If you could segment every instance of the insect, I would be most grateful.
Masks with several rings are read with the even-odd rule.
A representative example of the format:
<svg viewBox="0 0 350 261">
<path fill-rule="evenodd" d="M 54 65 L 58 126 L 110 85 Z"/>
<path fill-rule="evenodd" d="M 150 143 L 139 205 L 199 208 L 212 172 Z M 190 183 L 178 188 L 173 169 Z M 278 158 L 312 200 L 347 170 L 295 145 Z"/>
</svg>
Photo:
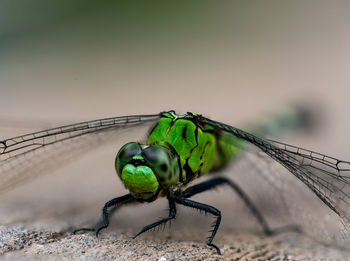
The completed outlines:
<svg viewBox="0 0 350 261">
<path fill-rule="evenodd" d="M 221 212 L 217 208 L 190 199 L 192 196 L 223 185 L 228 185 L 235 191 L 246 204 L 262 227 L 266 234 L 274 234 L 274 230 L 270 229 L 263 216 L 244 191 L 235 183 L 227 178 L 215 177 L 201 183 L 191 186 L 191 182 L 207 173 L 222 169 L 239 154 L 246 143 L 254 145 L 274 160 L 279 163 L 311 189 L 327 206 L 344 220 L 350 220 L 350 200 L 349 196 L 350 162 L 344 161 L 305 149 L 275 141 L 260 138 L 252 134 L 229 125 L 209 119 L 199 114 L 189 113 L 182 115 L 178 115 L 173 111 L 165 111 L 157 114 L 114 117 L 68 125 L 0 141 L 0 166 L 2 171 L 15 160 L 44 147 L 90 134 L 121 129 L 137 128 L 145 123 L 153 124 L 145 143 L 129 142 L 120 149 L 115 160 L 115 167 L 119 177 L 129 193 L 108 201 L 103 208 L 103 226 L 96 228 L 78 228 L 73 233 L 81 231 L 95 231 L 97 236 L 102 229 L 108 228 L 109 222 L 108 209 L 114 206 L 119 206 L 137 202 L 152 202 L 162 197 L 167 198 L 169 206 L 169 215 L 162 219 L 143 228 L 135 237 L 176 217 L 176 204 L 201 210 L 213 215 L 215 219 L 207 245 L 216 249 L 219 254 L 221 249 L 212 243 L 221 223 Z M 1 175 L 0 191 L 6 189 L 15 181 L 21 180 L 21 177 L 9 177 Z"/>
</svg>

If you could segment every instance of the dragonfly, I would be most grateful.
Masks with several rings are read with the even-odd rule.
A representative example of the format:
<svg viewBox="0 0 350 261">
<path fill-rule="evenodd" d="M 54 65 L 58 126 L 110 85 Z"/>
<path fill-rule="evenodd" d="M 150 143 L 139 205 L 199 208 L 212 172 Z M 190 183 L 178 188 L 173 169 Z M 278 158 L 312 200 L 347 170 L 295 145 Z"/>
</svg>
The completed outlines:
<svg viewBox="0 0 350 261">
<path fill-rule="evenodd" d="M 255 146 L 268 157 L 281 165 L 308 187 L 318 198 L 343 220 L 350 221 L 350 162 L 341 160 L 299 147 L 260 137 L 252 132 L 245 131 L 224 123 L 209 119 L 203 115 L 189 112 L 183 115 L 178 115 L 175 111 L 171 110 L 155 114 L 122 116 L 95 120 L 62 126 L 7 139 L 0 141 L 0 192 L 5 191 L 16 184 L 28 179 L 22 171 L 16 175 L 8 173 L 19 164 L 26 166 L 26 156 L 56 145 L 60 143 L 66 143 L 99 133 L 137 130 L 144 125 L 151 126 L 146 141 L 142 143 L 134 141 L 128 143 L 121 147 L 115 158 L 115 168 L 119 178 L 129 192 L 125 195 L 114 198 L 105 203 L 102 211 L 103 225 L 97 228 L 76 228 L 73 233 L 84 231 L 93 231 L 98 235 L 101 230 L 109 227 L 109 208 L 135 203 L 149 203 L 161 198 L 166 198 L 169 205 L 169 212 L 168 216 L 142 228 L 136 237 L 149 230 L 157 227 L 175 218 L 178 204 L 203 211 L 214 216 L 215 220 L 209 237 L 206 243 L 220 254 L 220 248 L 213 243 L 214 238 L 219 228 L 222 216 L 221 211 L 213 206 L 189 199 L 195 195 L 225 185 L 232 188 L 248 207 L 253 215 L 262 227 L 265 234 L 270 235 L 277 231 L 270 228 L 264 217 L 243 189 L 230 179 L 223 177 L 214 177 L 200 183 L 192 185 L 195 180 L 210 172 L 216 172 L 224 168 L 231 162 L 240 155 L 243 149 L 247 148 L 247 144 Z M 265 135 L 264 131 L 260 130 L 261 137 Z"/>
</svg>

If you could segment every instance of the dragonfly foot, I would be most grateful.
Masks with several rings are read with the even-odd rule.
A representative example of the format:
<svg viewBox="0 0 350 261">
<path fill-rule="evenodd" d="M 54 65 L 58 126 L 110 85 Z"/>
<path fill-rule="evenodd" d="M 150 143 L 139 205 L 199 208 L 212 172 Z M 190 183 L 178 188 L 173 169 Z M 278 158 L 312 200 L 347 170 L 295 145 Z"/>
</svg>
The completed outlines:
<svg viewBox="0 0 350 261">
<path fill-rule="evenodd" d="M 72 231 L 72 235 L 73 233 L 74 235 L 79 232 L 83 231 L 86 232 L 84 231 L 89 232 L 93 232 L 97 230 L 94 228 L 77 228 L 79 229 L 75 229 Z"/>
<path fill-rule="evenodd" d="M 217 254 L 222 255 L 219 246 L 218 248 L 215 244 L 211 243 L 208 243 L 207 245 L 214 248 L 216 250 Z"/>
<path fill-rule="evenodd" d="M 100 227 L 96 230 L 95 229 L 96 233 L 96 236 L 97 238 L 101 230 L 107 228 L 108 226 L 109 225 L 105 225 Z"/>
</svg>

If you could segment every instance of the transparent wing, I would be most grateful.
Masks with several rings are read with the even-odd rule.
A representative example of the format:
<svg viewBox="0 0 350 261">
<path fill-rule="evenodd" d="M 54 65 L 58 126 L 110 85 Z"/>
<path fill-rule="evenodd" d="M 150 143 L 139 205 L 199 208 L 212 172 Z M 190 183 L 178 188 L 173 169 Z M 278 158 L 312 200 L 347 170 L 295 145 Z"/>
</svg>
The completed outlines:
<svg viewBox="0 0 350 261">
<path fill-rule="evenodd" d="M 132 127 L 143 125 L 147 126 L 154 123 L 160 118 L 160 114 L 154 114 L 150 115 L 139 115 L 115 117 L 96 120 L 78 123 L 45 130 L 24 135 L 0 141 L 0 193 L 8 190 L 17 184 L 27 181 L 44 172 L 47 168 L 67 162 L 75 157 L 84 153 L 93 147 L 99 146 L 108 140 L 109 134 L 117 135 L 124 130 L 128 130 Z"/>
<path fill-rule="evenodd" d="M 228 125 L 208 119 L 202 116 L 198 116 L 198 119 L 209 125 L 219 128 L 258 147 L 265 153 L 281 164 L 312 190 L 323 202 L 342 218 L 346 221 L 350 221 L 350 162 L 339 160 L 319 153 L 282 143 L 270 140 L 264 140 L 246 132 Z"/>
<path fill-rule="evenodd" d="M 246 192 L 250 199 L 266 219 L 269 226 L 273 229 L 285 226 L 296 225 L 302 230 L 305 235 L 312 238 L 316 241 L 340 247 L 348 247 L 350 242 L 349 224 L 319 199 L 315 193 L 306 186 L 294 175 L 290 175 L 291 172 L 258 148 L 250 146 L 250 148 L 242 153 L 238 159 L 224 173 L 230 179 L 236 183 Z M 241 213 L 235 215 L 235 219 L 240 218 L 238 229 L 243 224 L 249 229 L 254 223 L 258 230 L 261 229 L 252 217 L 245 205 L 233 194 L 235 213 Z M 227 205 L 232 209 L 232 199 L 230 199 Z"/>
</svg>

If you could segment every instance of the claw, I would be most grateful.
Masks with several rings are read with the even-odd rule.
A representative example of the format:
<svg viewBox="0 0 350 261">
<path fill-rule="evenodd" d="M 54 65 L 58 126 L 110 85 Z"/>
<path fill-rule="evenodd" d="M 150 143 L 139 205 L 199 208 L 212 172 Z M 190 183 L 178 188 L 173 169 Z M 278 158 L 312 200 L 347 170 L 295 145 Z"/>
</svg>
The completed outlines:
<svg viewBox="0 0 350 261">
<path fill-rule="evenodd" d="M 106 225 L 99 227 L 96 231 L 96 236 L 97 238 L 101 230 L 107 228 L 107 226 Z"/>
<path fill-rule="evenodd" d="M 222 255 L 220 249 L 220 248 L 215 245 L 211 243 L 208 243 L 208 246 L 210 246 L 214 248 L 215 248 L 215 249 L 217 252 L 217 254 Z"/>
<path fill-rule="evenodd" d="M 91 228 L 77 228 L 79 229 L 74 229 L 72 232 L 73 236 L 74 235 L 78 232 L 83 231 L 92 232 L 96 230 L 97 229 Z"/>
<path fill-rule="evenodd" d="M 131 238 L 133 238 L 134 239 L 144 232 L 142 229 L 141 231 Z"/>
</svg>

